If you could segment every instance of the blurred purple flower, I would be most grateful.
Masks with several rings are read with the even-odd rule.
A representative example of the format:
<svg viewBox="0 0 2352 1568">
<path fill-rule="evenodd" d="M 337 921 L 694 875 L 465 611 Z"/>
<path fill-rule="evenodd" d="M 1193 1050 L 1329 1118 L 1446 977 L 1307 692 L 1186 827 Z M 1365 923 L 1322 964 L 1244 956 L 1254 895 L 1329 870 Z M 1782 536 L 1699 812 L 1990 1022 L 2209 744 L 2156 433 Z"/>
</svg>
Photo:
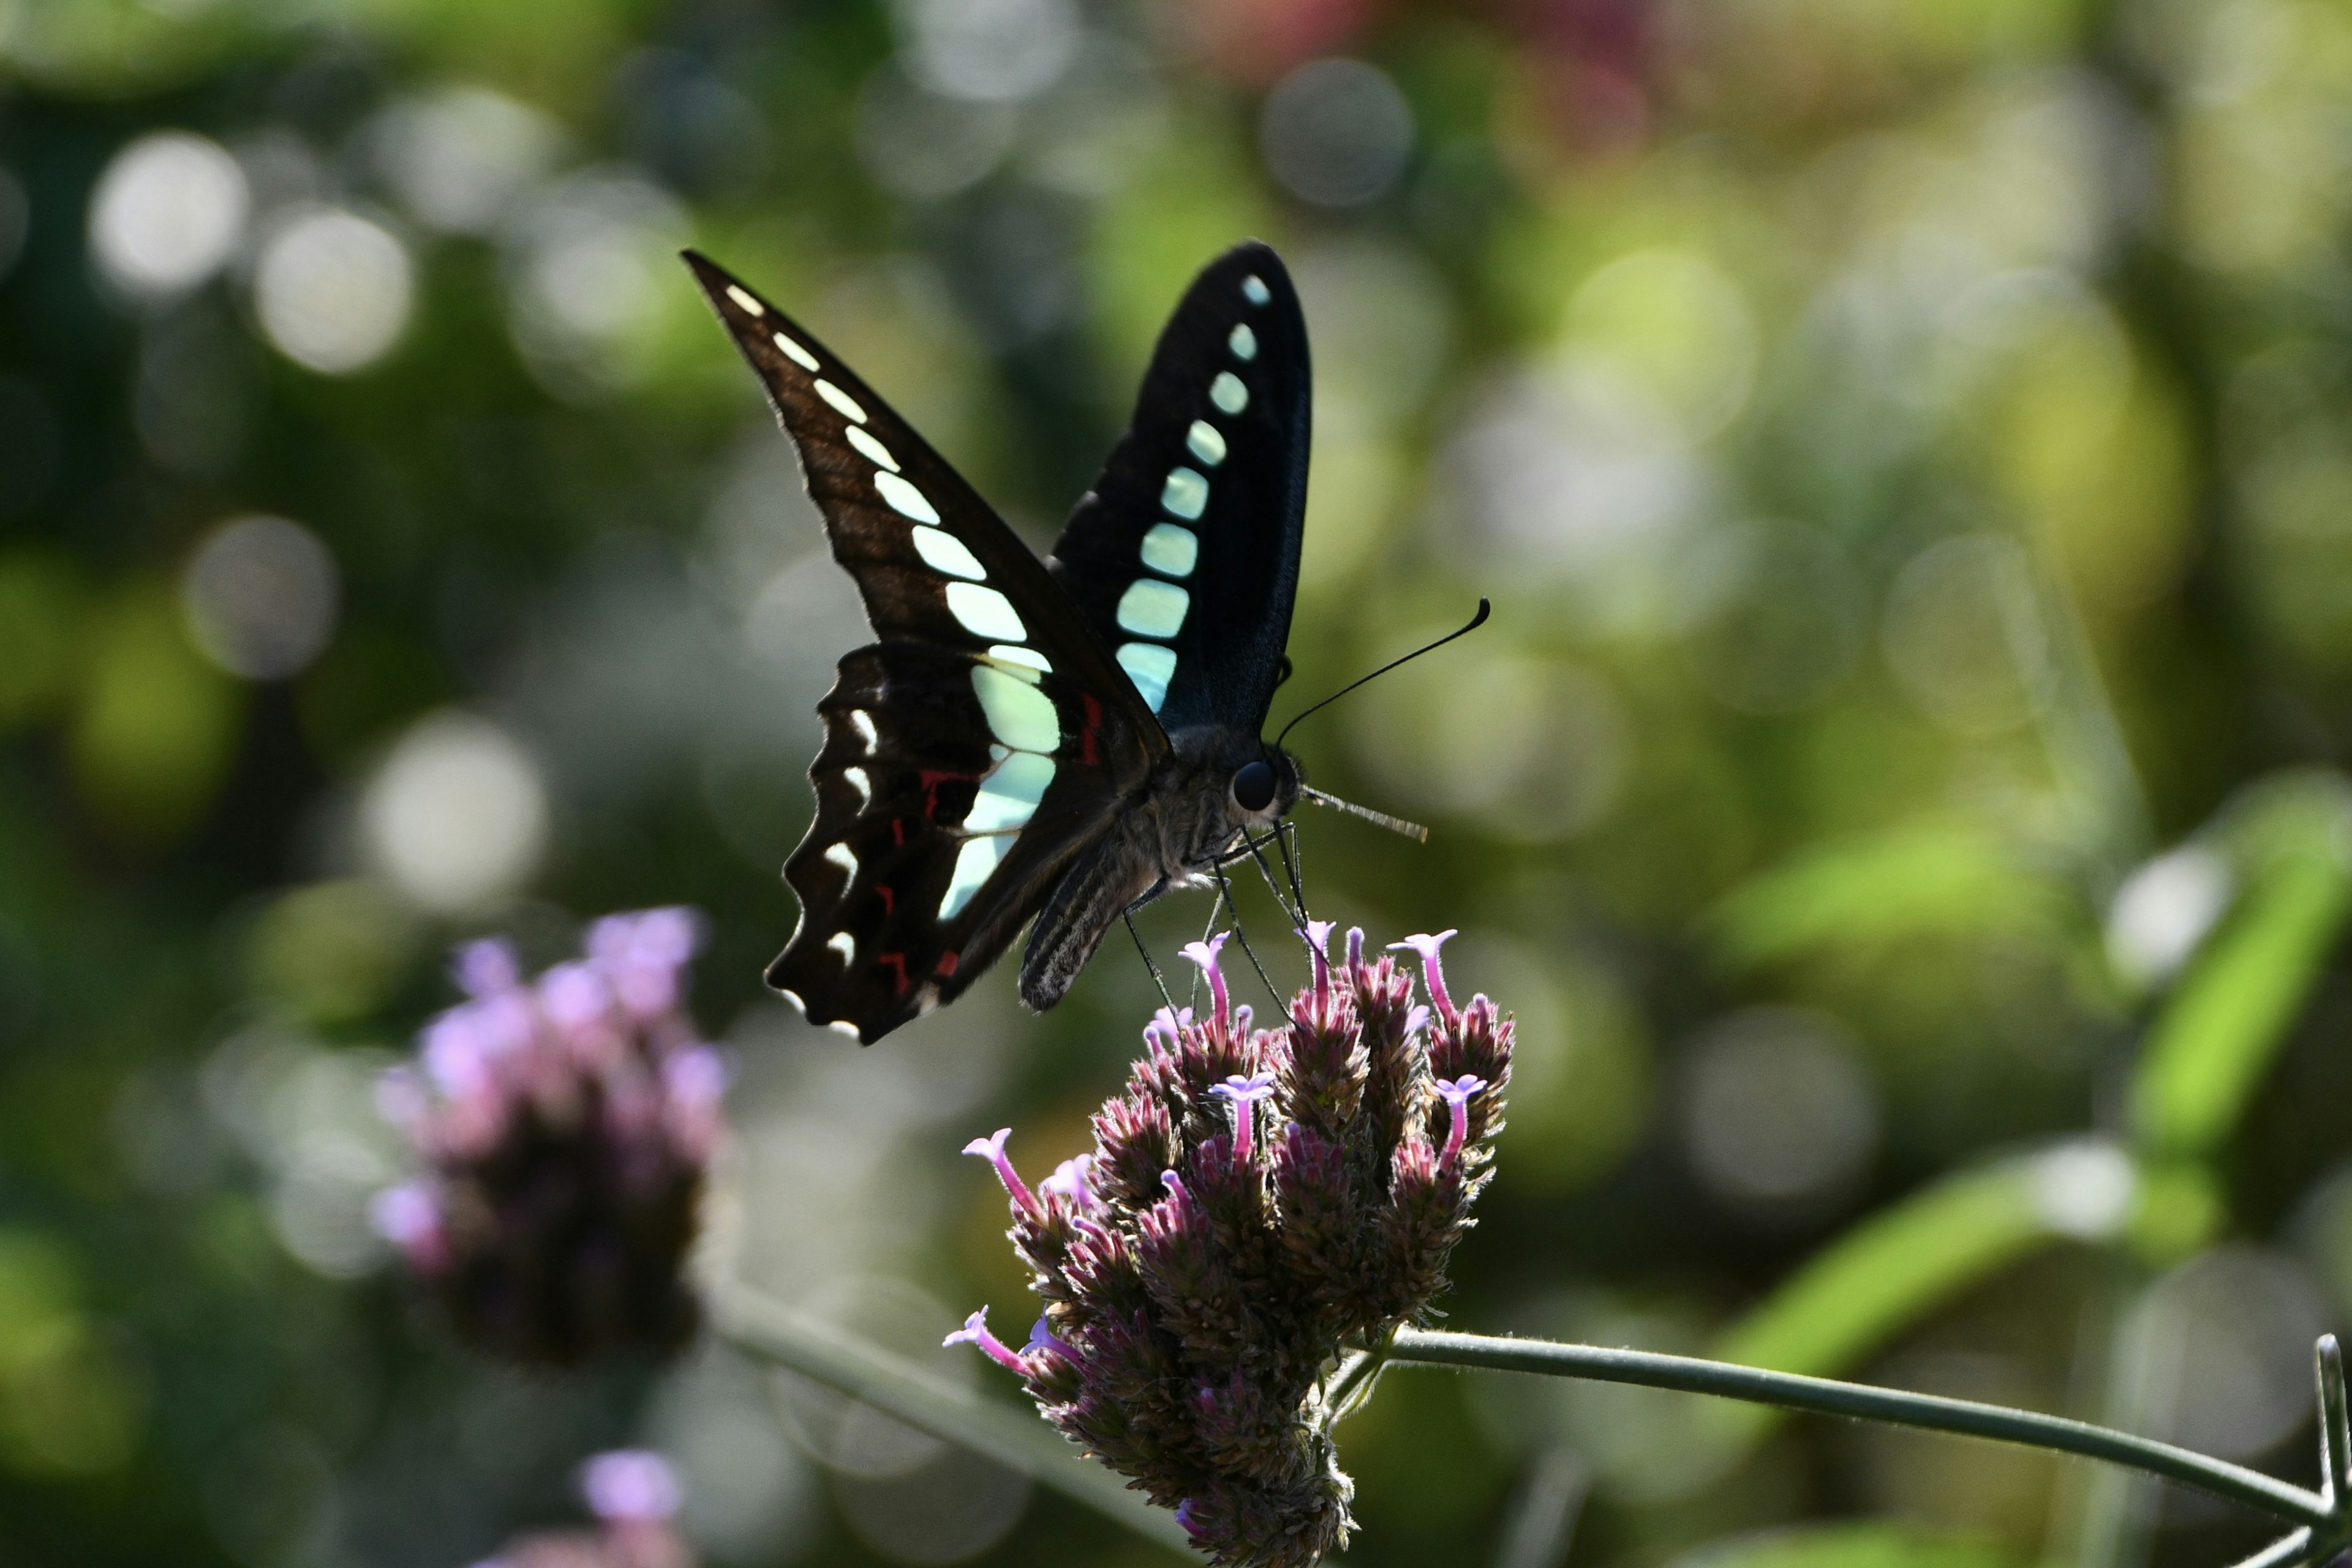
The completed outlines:
<svg viewBox="0 0 2352 1568">
<path fill-rule="evenodd" d="M 558 964 L 527 984 L 509 945 L 479 941 L 458 951 L 452 970 L 469 999 L 432 1020 L 421 1035 L 418 1063 L 386 1074 L 378 1102 L 415 1148 L 425 1169 L 416 1179 L 377 1194 L 371 1215 L 466 1340 L 492 1353 L 527 1362 L 566 1363 L 621 1344 L 674 1350 L 694 1331 L 698 1312 L 681 1278 L 706 1170 L 719 1139 L 726 1066 L 683 1011 L 683 976 L 698 928 L 688 910 L 610 917 L 591 930 L 586 959 Z"/>
<path fill-rule="evenodd" d="M 692 1568 L 694 1557 L 671 1523 L 681 1500 L 681 1489 L 668 1463 L 656 1454 L 641 1450 L 618 1450 L 595 1456 L 581 1468 L 581 1496 L 599 1521 L 599 1529 L 542 1531 L 520 1538 L 477 1568 Z"/>
<path fill-rule="evenodd" d="M 1323 964 L 1279 1030 L 1253 1032 L 1218 974 L 1219 941 L 1186 949 L 1210 983 L 1213 1006 L 1204 1022 L 1162 1011 L 1145 1030 L 1146 1053 L 1095 1119 L 1096 1148 L 1029 1191 L 1004 1153 L 1005 1131 L 967 1146 L 994 1163 L 1013 1201 L 1012 1237 L 1045 1309 L 1022 1350 L 995 1339 L 977 1312 L 947 1342 L 970 1342 L 1021 1377 L 1049 1421 L 1175 1513 L 1193 1542 L 1214 1563 L 1305 1568 L 1348 1538 L 1352 1482 L 1337 1468 L 1326 1382 L 1344 1346 L 1370 1344 L 1427 1311 L 1489 1170 L 1509 1071 L 1512 1026 L 1483 994 L 1458 1010 L 1444 990 L 1435 936 L 1412 939 L 1439 1014 L 1434 1030 L 1395 959 L 1365 960 L 1360 931 L 1349 932 L 1345 967 Z M 1309 945 L 1328 952 L 1327 930 L 1309 932 Z"/>
</svg>

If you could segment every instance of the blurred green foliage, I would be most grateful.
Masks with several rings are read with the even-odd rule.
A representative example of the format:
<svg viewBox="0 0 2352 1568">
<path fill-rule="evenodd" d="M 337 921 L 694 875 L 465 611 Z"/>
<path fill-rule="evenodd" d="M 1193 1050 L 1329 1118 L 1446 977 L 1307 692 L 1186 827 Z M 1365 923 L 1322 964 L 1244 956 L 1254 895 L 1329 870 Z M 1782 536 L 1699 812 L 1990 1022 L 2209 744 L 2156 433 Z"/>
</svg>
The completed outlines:
<svg viewBox="0 0 2352 1568">
<path fill-rule="evenodd" d="M 761 285 L 882 390 L 1041 547 L 1115 437 L 1159 322 L 1198 264 L 1244 233 L 1281 247 L 1307 300 L 1318 372 L 1309 536 L 1285 713 L 1494 598 L 1495 623 L 1299 730 L 1318 784 L 1433 825 L 1427 848 L 1328 815 L 1302 822 L 1315 904 L 1381 939 L 1460 925 L 1455 972 L 1521 1016 L 1512 1124 L 1448 1321 L 1727 1354 L 2114 1419 L 2308 1479 L 2308 1337 L 2352 1311 L 2345 754 L 2352 739 L 2352 479 L 2341 108 L 2352 86 L 2352 13 L 2332 0 L 1420 4 L 896 0 L 891 5 L 78 0 L 0 14 L 0 1563 L 453 1566 L 576 1510 L 572 1467 L 620 1441 L 659 1445 L 687 1475 L 688 1531 L 711 1563 L 1148 1561 L 1108 1523 L 707 1344 L 682 1363 L 530 1380 L 467 1361 L 411 1309 L 364 1217 L 404 1157 L 371 1103 L 373 1076 L 449 993 L 441 952 L 493 928 L 547 963 L 602 910 L 687 901 L 714 919 L 697 1006 L 739 1075 L 713 1232 L 717 1263 L 967 1384 L 1005 1393 L 936 1341 L 975 1303 L 1027 1321 L 984 1173 L 952 1150 L 1002 1123 L 1033 1173 L 1077 1150 L 1151 1003 L 1140 965 L 1108 951 L 1055 1015 L 1024 1017 L 1001 978 L 870 1053 L 804 1028 L 757 983 L 794 915 L 775 871 L 805 822 L 813 703 L 861 629 L 781 440 L 671 253 L 691 242 Z M 2251 1521 L 1967 1446 L 1717 1413 L 1666 1394 L 1398 1375 L 1341 1433 L 1367 1527 L 1349 1562 L 1669 1562 L 2204 1563 L 2255 1542 Z M 1521 1527 L 1562 1451 L 1593 1480 L 1570 1541 Z M 1174 900 L 1144 925 L 1165 953 L 1207 914 Z"/>
</svg>

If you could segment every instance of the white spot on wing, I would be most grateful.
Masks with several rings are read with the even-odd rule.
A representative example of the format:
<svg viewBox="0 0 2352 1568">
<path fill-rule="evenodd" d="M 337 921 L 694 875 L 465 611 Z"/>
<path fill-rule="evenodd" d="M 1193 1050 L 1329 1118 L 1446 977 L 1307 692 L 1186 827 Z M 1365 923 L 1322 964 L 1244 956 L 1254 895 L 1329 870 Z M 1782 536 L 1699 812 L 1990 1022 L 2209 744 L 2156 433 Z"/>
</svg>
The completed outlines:
<svg viewBox="0 0 2352 1568">
<path fill-rule="evenodd" d="M 845 844 L 837 842 L 828 847 L 824 853 L 823 858 L 839 867 L 852 879 L 856 876 L 858 862 L 855 853 Z"/>
<path fill-rule="evenodd" d="M 1232 372 L 1220 372 L 1211 384 L 1210 399 L 1217 408 L 1227 415 L 1238 415 L 1246 408 L 1248 402 L 1247 387 Z"/>
<path fill-rule="evenodd" d="M 820 397 L 853 423 L 863 424 L 866 417 L 864 410 L 850 395 L 827 380 L 820 377 L 814 382 L 814 388 Z"/>
<path fill-rule="evenodd" d="M 1177 663 L 1177 657 L 1173 649 L 1155 643 L 1128 642 L 1118 646 L 1115 658 L 1133 682 L 1148 707 L 1156 714 L 1162 705 Z"/>
<path fill-rule="evenodd" d="M 895 473 L 899 469 L 900 465 L 885 446 L 865 429 L 856 425 L 846 427 L 845 437 L 851 446 L 871 461 Z"/>
<path fill-rule="evenodd" d="M 777 994 L 789 1004 L 805 1018 L 807 1010 L 804 1001 L 797 993 L 788 988 L 777 987 Z"/>
<path fill-rule="evenodd" d="M 1148 530 L 1140 542 L 1139 553 L 1143 563 L 1154 571 L 1174 577 L 1189 577 L 1197 563 L 1199 540 L 1192 531 L 1172 523 L 1161 522 Z"/>
<path fill-rule="evenodd" d="M 873 796 L 870 776 L 863 767 L 850 766 L 843 769 L 843 775 L 860 794 L 860 809 L 870 804 Z"/>
<path fill-rule="evenodd" d="M 835 933 L 825 943 L 828 948 L 839 953 L 845 963 L 854 963 L 856 955 L 856 939 L 845 931 Z"/>
<path fill-rule="evenodd" d="M 1028 630 L 1008 598 L 994 589 L 969 582 L 952 582 L 946 586 L 946 602 L 950 612 L 963 627 L 976 637 L 992 641 L 1025 642 Z"/>
<path fill-rule="evenodd" d="M 937 527 L 917 526 L 910 531 L 912 541 L 918 552 L 931 568 L 945 574 L 974 582 L 986 578 L 985 570 L 961 540 Z"/>
<path fill-rule="evenodd" d="M 1161 638 L 1173 637 L 1181 628 L 1189 609 L 1189 592 L 1181 586 L 1151 578 L 1141 578 L 1132 583 L 1118 603 L 1115 619 L 1121 629 L 1139 636 Z"/>
<path fill-rule="evenodd" d="M 916 487 L 897 474 L 889 472 L 877 472 L 875 477 L 876 489 L 885 501 L 895 510 L 919 522 L 935 524 L 940 521 L 940 515 Z"/>
<path fill-rule="evenodd" d="M 862 1039 L 860 1029 L 854 1024 L 846 1020 L 835 1020 L 826 1024 L 825 1027 L 853 1039 Z"/>
<path fill-rule="evenodd" d="M 878 744 L 878 732 L 871 715 L 862 709 L 850 710 L 848 717 L 851 725 L 863 741 L 866 754 L 873 754 Z"/>
<path fill-rule="evenodd" d="M 730 283 L 725 289 L 726 295 L 740 309 L 755 318 L 763 317 L 766 311 L 761 301 L 738 286 Z"/>
<path fill-rule="evenodd" d="M 781 331 L 772 333 L 772 341 L 777 349 L 805 370 L 814 373 L 819 368 L 819 362 L 807 349 Z"/>
<path fill-rule="evenodd" d="M 1253 330 L 1246 322 L 1235 326 L 1229 337 L 1229 348 L 1235 357 L 1245 362 L 1253 360 L 1257 351 L 1256 338 Z"/>
</svg>

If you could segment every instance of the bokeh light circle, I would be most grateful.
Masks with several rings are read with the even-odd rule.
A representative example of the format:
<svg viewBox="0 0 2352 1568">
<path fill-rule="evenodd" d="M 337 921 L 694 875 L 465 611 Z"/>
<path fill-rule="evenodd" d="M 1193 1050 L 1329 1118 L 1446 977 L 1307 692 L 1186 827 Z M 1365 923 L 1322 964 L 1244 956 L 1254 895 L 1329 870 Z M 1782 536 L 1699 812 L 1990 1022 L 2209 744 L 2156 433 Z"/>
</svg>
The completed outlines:
<svg viewBox="0 0 2352 1568">
<path fill-rule="evenodd" d="M 220 145 L 203 136 L 177 131 L 153 133 L 131 142 L 116 154 L 98 180 L 89 208 L 88 237 L 93 259 L 107 281 L 129 296 L 143 300 L 164 299 L 194 289 L 211 279 L 229 260 L 242 237 L 252 204 L 247 180 L 235 159 Z"/>
<path fill-rule="evenodd" d="M 1288 74 L 1269 94 L 1261 111 L 1260 140 L 1267 167 L 1278 182 L 1300 198 L 1321 206 L 1348 207 L 1364 205 L 1384 194 L 1402 173 L 1412 148 L 1414 127 L 1411 107 L 1393 81 L 1375 67 L 1353 59 L 1331 58 L 1311 62 Z"/>
<path fill-rule="evenodd" d="M 262 247 L 254 278 L 255 307 L 268 338 L 287 357 L 321 374 L 342 374 L 363 369 L 389 351 L 405 329 L 414 305 L 413 267 L 404 246 L 384 227 L 352 213 L 330 207 L 302 209 L 281 222 Z"/>
<path fill-rule="evenodd" d="M 335 626 L 339 595 L 338 574 L 331 552 L 310 530 L 279 516 L 247 516 L 220 525 L 200 544 L 184 571 L 181 592 L 193 638 L 209 659 L 230 672 L 257 681 L 285 679 L 307 668 L 329 642 Z"/>
</svg>

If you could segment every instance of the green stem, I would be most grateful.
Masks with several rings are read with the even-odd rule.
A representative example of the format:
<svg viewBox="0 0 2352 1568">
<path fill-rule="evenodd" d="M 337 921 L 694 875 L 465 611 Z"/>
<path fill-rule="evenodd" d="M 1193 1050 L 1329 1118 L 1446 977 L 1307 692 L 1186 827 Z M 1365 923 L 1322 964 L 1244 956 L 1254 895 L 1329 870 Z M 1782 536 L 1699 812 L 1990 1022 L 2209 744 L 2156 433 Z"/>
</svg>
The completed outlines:
<svg viewBox="0 0 2352 1568">
<path fill-rule="evenodd" d="M 789 1369 L 842 1392 L 919 1430 L 980 1453 L 1162 1545 L 1182 1551 L 1190 1540 L 1171 1512 L 1154 1507 L 1113 1472 L 1089 1460 L 1037 1415 L 936 1381 L 899 1358 L 736 1281 L 708 1285 L 703 1294 L 708 1315 L 719 1336 L 751 1356 Z"/>
<path fill-rule="evenodd" d="M 2159 1442 L 2070 1419 L 1963 1400 L 1874 1387 L 1673 1355 L 1556 1342 L 1402 1329 L 1397 1334 L 1387 1356 L 1391 1363 L 1474 1367 L 1636 1384 L 1770 1404 L 1791 1409 L 1882 1422 L 2038 1447 L 2125 1466 L 2211 1493 L 2297 1524 L 2328 1526 L 2334 1520 L 2323 1497 L 2257 1472 Z"/>
</svg>

